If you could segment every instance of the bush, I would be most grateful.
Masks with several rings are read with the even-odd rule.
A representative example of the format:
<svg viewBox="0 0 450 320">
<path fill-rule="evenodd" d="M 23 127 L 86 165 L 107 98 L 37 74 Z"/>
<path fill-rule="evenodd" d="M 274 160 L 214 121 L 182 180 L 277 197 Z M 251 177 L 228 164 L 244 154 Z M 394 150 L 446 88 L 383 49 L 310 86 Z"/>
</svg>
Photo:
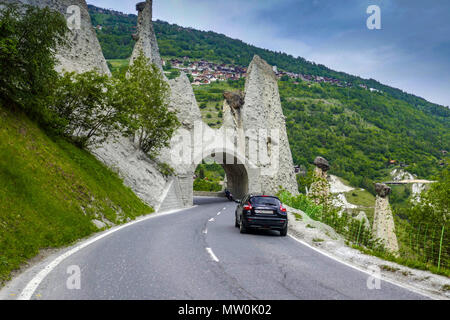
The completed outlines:
<svg viewBox="0 0 450 320">
<path fill-rule="evenodd" d="M 219 192 L 222 190 L 222 186 L 219 183 L 215 182 L 211 182 L 203 179 L 197 178 L 194 182 L 194 191 L 198 191 L 215 192 Z"/>
<path fill-rule="evenodd" d="M 110 136 L 125 132 L 127 123 L 125 120 L 127 113 L 127 106 L 121 105 L 114 101 L 115 96 L 114 92 L 117 81 L 111 79 L 106 75 L 102 75 L 92 71 L 80 74 L 72 73 L 67 73 L 59 79 L 55 93 L 52 108 L 58 116 L 59 121 L 55 122 L 53 127 L 71 138 L 81 147 L 98 144 L 103 142 Z"/>
<path fill-rule="evenodd" d="M 414 225 L 425 224 L 430 224 L 449 225 L 450 217 L 450 168 L 448 167 L 437 177 L 438 181 L 430 186 L 429 190 L 426 191 L 421 194 L 421 201 L 418 203 L 410 202 L 411 207 L 407 213 L 409 219 Z"/>
</svg>

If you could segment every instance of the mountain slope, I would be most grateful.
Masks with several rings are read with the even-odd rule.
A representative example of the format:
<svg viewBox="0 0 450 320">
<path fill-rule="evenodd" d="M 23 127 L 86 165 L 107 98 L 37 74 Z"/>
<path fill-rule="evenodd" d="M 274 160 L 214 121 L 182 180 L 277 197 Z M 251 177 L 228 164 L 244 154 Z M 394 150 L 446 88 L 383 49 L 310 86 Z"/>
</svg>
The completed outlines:
<svg viewBox="0 0 450 320">
<path fill-rule="evenodd" d="M 0 106 L 0 287 L 11 271 L 17 269 L 22 263 L 38 254 L 41 249 L 66 245 L 106 227 L 126 222 L 140 215 L 151 213 L 153 209 L 144 204 L 130 189 L 125 187 L 119 177 L 104 166 L 86 151 L 79 149 L 72 144 L 60 138 L 50 139 L 39 127 L 20 112 L 12 112 Z"/>
</svg>

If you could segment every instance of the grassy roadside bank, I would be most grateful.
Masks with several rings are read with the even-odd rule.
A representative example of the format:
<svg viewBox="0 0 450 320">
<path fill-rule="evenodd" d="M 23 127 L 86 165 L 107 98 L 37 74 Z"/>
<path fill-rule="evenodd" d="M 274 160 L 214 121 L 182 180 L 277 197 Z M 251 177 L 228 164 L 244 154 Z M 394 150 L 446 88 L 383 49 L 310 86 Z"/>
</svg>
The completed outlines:
<svg viewBox="0 0 450 320">
<path fill-rule="evenodd" d="M 0 106 L 0 287 L 9 278 L 11 271 L 19 268 L 21 264 L 38 254 L 40 249 L 61 247 L 100 230 L 92 221 L 97 220 L 106 226 L 101 229 L 132 220 L 141 215 L 152 213 L 153 209 L 144 204 L 130 189 L 124 186 L 121 179 L 87 152 L 60 138 L 50 138 L 40 128 L 21 113 L 13 113 Z"/>
</svg>

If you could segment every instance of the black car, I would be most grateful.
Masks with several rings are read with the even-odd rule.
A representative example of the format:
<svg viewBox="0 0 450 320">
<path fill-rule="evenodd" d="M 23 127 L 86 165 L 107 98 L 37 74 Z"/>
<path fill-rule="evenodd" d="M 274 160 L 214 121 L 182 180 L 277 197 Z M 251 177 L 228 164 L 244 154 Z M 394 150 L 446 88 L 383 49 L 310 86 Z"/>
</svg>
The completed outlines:
<svg viewBox="0 0 450 320">
<path fill-rule="evenodd" d="M 249 194 L 240 201 L 237 201 L 238 203 L 235 214 L 235 226 L 239 228 L 241 233 L 245 233 L 250 229 L 256 229 L 279 230 L 281 236 L 287 236 L 288 222 L 287 211 L 278 198 L 273 196 L 261 195 L 255 195 Z"/>
</svg>

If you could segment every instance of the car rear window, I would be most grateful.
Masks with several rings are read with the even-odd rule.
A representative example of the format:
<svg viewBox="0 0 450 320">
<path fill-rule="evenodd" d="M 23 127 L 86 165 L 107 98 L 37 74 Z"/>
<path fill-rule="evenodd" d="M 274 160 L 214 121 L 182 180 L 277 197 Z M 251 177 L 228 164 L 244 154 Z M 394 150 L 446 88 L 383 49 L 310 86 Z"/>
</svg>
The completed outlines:
<svg viewBox="0 0 450 320">
<path fill-rule="evenodd" d="M 278 206 L 281 204 L 279 200 L 277 198 L 269 197 L 252 197 L 250 200 L 251 204 L 254 205 L 269 205 Z"/>
</svg>

